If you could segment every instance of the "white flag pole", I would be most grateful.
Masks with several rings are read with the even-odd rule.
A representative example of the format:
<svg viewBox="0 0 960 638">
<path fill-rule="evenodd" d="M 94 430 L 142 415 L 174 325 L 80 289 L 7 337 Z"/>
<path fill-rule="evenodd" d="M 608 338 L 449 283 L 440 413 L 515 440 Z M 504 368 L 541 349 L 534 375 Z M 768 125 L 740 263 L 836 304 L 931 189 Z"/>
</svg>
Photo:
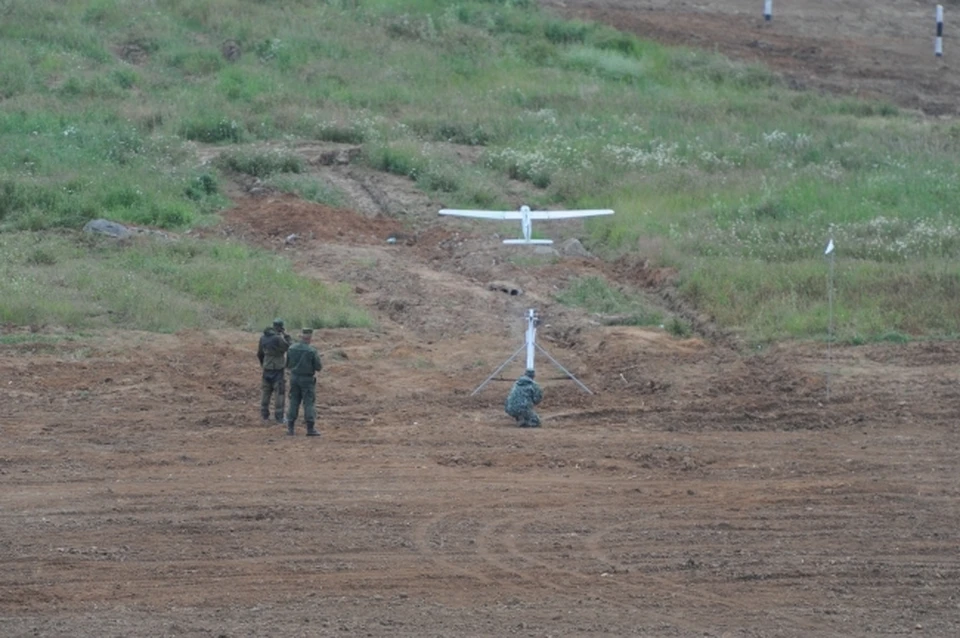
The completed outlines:
<svg viewBox="0 0 960 638">
<path fill-rule="evenodd" d="M 830 238 L 824 254 L 829 257 L 828 298 L 828 340 L 826 386 L 826 400 L 830 401 L 830 387 L 832 364 L 832 347 L 834 327 L 833 322 L 834 271 L 835 249 L 833 238 Z"/>
</svg>

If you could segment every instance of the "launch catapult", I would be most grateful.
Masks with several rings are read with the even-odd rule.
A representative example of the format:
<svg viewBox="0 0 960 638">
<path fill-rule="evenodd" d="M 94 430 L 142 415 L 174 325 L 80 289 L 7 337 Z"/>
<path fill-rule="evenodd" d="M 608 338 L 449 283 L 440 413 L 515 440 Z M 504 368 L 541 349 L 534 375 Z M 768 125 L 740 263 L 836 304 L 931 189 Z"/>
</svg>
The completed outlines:
<svg viewBox="0 0 960 638">
<path fill-rule="evenodd" d="M 526 370 L 535 370 L 535 354 L 538 350 L 552 363 L 583 390 L 589 394 L 594 393 L 536 342 L 536 331 L 541 320 L 535 309 L 529 309 L 526 314 L 527 322 L 524 345 L 519 348 L 505 361 L 482 383 L 470 395 L 476 395 L 508 365 L 525 350 L 526 356 Z"/>
</svg>

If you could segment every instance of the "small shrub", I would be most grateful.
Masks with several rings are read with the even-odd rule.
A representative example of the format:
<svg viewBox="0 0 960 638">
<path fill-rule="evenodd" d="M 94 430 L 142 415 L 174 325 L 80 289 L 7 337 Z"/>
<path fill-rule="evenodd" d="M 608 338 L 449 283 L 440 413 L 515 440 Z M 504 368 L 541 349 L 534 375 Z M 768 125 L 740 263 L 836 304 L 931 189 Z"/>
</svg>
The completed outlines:
<svg viewBox="0 0 960 638">
<path fill-rule="evenodd" d="M 206 197 L 216 195 L 219 191 L 219 187 L 215 176 L 209 173 L 203 173 L 190 180 L 185 190 L 185 195 L 190 199 L 194 201 L 200 201 Z"/>
<path fill-rule="evenodd" d="M 547 40 L 555 44 L 572 44 L 585 42 L 590 27 L 584 23 L 576 21 L 571 21 L 551 20 L 544 25 L 544 35 Z"/>
<path fill-rule="evenodd" d="M 133 69 L 125 68 L 120 68 L 111 72 L 110 76 L 113 82 L 122 89 L 130 89 L 136 86 L 138 79 L 139 79 L 137 74 Z"/>
<path fill-rule="evenodd" d="M 364 156 L 370 166 L 379 170 L 403 176 L 416 177 L 423 161 L 418 152 L 406 147 L 397 147 L 383 146 L 372 149 L 365 149 Z"/>
<path fill-rule="evenodd" d="M 665 327 L 668 332 L 672 335 L 679 338 L 688 338 L 692 333 L 692 328 L 687 322 L 675 316 L 668 321 Z"/>
<path fill-rule="evenodd" d="M 27 264 L 42 266 L 53 265 L 57 263 L 57 255 L 50 249 L 42 247 L 38 247 L 31 251 L 27 256 L 25 260 Z"/>
<path fill-rule="evenodd" d="M 446 121 L 431 121 L 417 120 L 408 125 L 420 136 L 436 141 L 473 146 L 482 146 L 490 143 L 491 135 L 481 122 L 466 123 Z"/>
<path fill-rule="evenodd" d="M 320 126 L 317 132 L 317 139 L 336 143 L 359 144 L 363 143 L 366 139 L 366 135 L 362 128 L 352 125 L 325 124 Z"/>
<path fill-rule="evenodd" d="M 305 200 L 337 207 L 344 205 L 345 201 L 343 193 L 336 189 L 315 179 L 304 176 L 281 175 L 268 180 L 268 185 L 282 192 L 295 194 Z"/>
<path fill-rule="evenodd" d="M 180 134 L 189 140 L 205 143 L 229 142 L 234 143 L 242 142 L 245 136 L 243 128 L 237 121 L 221 117 L 207 117 L 187 121 L 181 128 Z"/>
<path fill-rule="evenodd" d="M 193 76 L 205 76 L 217 73 L 222 69 L 224 63 L 222 57 L 218 52 L 211 50 L 191 50 L 176 52 L 169 57 L 167 61 L 170 66 L 178 69 L 186 75 Z"/>
<path fill-rule="evenodd" d="M 282 152 L 272 152 L 236 152 L 224 153 L 216 160 L 216 164 L 222 168 L 260 178 L 268 177 L 277 173 L 301 173 L 303 169 L 303 160 L 299 156 Z"/>
</svg>

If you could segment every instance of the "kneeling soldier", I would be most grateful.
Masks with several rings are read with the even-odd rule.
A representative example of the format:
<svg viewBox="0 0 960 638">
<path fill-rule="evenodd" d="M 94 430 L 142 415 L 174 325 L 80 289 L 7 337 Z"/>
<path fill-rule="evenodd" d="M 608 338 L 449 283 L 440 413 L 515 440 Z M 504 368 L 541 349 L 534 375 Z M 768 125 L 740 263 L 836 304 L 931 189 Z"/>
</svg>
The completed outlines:
<svg viewBox="0 0 960 638">
<path fill-rule="evenodd" d="M 505 410 L 508 415 L 515 418 L 519 427 L 540 427 L 540 420 L 533 407 L 542 401 L 542 391 L 540 387 L 534 380 L 535 372 L 529 368 L 514 384 L 505 403 Z"/>
</svg>

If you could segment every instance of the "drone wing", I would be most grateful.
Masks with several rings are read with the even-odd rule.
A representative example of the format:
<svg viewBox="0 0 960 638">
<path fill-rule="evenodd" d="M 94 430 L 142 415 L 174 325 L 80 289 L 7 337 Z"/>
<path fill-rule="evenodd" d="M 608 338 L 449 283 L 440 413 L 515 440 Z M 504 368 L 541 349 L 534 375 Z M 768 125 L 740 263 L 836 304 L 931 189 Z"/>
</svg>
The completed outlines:
<svg viewBox="0 0 960 638">
<path fill-rule="evenodd" d="M 498 220 L 519 220 L 523 218 L 522 212 L 516 211 L 491 211 L 469 210 L 447 209 L 441 209 L 438 214 L 442 215 L 455 216 L 476 218 Z"/>
<path fill-rule="evenodd" d="M 615 211 L 608 209 L 595 209 L 593 210 L 548 211 L 530 211 L 529 215 L 531 219 L 543 220 L 562 219 L 607 215 L 612 215 Z"/>
</svg>

